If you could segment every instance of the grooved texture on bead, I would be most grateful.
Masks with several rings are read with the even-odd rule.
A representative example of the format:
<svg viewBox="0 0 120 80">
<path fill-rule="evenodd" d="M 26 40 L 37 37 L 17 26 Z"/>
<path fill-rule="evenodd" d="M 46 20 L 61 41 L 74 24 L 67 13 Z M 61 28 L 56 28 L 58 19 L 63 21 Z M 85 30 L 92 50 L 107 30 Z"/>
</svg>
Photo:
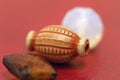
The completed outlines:
<svg viewBox="0 0 120 80">
<path fill-rule="evenodd" d="M 72 59 L 73 55 L 75 57 L 77 52 L 76 52 L 75 48 L 77 47 L 75 47 L 77 44 L 76 45 L 77 41 L 77 40 L 81 39 L 76 35 L 75 34 L 75 33 L 68 29 L 60 26 L 51 26 L 53 25 L 46 27 L 39 32 L 37 36 L 34 44 L 35 48 L 38 51 L 36 52 L 40 52 L 42 56 L 46 57 L 48 59 L 53 62 L 64 62 Z"/>
<path fill-rule="evenodd" d="M 39 31 L 40 32 L 36 32 L 37 34 L 33 39 L 34 41 L 31 46 L 33 46 L 35 50 L 36 51 L 42 56 L 49 60 L 51 62 L 57 62 L 61 63 L 70 61 L 71 60 L 77 56 L 78 54 L 82 55 L 85 54 L 85 48 L 86 42 L 85 44 L 86 39 L 84 39 L 82 40 L 76 33 L 65 27 L 60 25 L 51 25 L 47 26 Z M 80 44 L 80 42 L 85 42 L 81 45 Z M 80 45 L 81 47 L 79 47 Z M 82 54 L 81 52 L 82 50 Z M 79 49 L 80 48 L 82 49 Z"/>
</svg>

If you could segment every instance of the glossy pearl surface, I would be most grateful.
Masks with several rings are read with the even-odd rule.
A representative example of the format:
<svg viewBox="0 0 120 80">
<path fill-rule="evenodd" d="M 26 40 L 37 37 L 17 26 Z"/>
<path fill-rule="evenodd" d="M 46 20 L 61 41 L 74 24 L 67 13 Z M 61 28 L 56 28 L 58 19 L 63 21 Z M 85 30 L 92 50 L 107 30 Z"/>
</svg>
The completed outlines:
<svg viewBox="0 0 120 80">
<path fill-rule="evenodd" d="M 100 17 L 98 13 L 95 12 L 92 8 L 86 7 L 77 7 L 75 8 L 74 8 L 68 11 L 63 19 L 61 24 L 71 29 L 75 32 L 80 36 L 83 38 L 88 38 L 90 42 L 90 48 L 92 49 L 96 47 L 99 43 L 101 41 L 103 34 L 103 24 Z"/>
</svg>

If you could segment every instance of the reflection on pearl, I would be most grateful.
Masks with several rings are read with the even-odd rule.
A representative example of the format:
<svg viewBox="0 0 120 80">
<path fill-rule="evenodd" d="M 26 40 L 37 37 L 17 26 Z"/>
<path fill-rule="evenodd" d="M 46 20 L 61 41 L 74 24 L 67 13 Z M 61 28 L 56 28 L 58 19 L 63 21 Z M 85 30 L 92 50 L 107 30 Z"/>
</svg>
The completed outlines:
<svg viewBox="0 0 120 80">
<path fill-rule="evenodd" d="M 75 32 L 80 36 L 84 38 L 88 38 L 90 41 L 90 48 L 92 49 L 96 47 L 98 45 L 102 38 L 103 34 L 103 24 L 100 17 L 98 13 L 95 12 L 92 8 L 86 7 L 78 7 L 74 8 L 68 11 L 63 19 L 62 23 L 61 24 L 65 26 L 66 26 L 71 29 Z"/>
</svg>

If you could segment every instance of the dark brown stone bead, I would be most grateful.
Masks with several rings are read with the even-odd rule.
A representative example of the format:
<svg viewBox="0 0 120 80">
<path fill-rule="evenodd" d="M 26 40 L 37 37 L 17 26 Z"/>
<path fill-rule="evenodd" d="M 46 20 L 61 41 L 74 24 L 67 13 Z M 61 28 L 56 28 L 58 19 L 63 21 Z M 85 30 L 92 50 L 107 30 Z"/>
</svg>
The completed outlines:
<svg viewBox="0 0 120 80">
<path fill-rule="evenodd" d="M 3 59 L 3 63 L 11 73 L 22 80 L 55 80 L 57 75 L 56 71 L 52 68 L 52 67 L 46 60 L 39 56 L 34 54 L 12 54 L 14 55 L 9 55 L 4 57 Z"/>
</svg>

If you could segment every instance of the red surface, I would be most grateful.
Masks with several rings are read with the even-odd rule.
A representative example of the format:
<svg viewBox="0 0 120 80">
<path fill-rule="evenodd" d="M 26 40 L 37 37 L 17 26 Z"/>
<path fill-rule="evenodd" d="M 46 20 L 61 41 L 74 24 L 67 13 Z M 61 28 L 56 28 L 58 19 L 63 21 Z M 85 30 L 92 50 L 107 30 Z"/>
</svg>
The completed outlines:
<svg viewBox="0 0 120 80">
<path fill-rule="evenodd" d="M 67 11 L 72 8 L 76 6 L 88 6 L 94 8 L 101 16 L 103 20 L 105 28 L 105 32 L 104 37 L 101 43 L 95 50 L 90 52 L 89 55 L 81 59 L 79 57 L 70 64 L 62 65 L 57 66 L 59 65 L 53 66 L 57 69 L 58 75 L 57 80 L 120 80 L 120 35 L 119 37 L 120 31 L 120 0 L 67 0 L 69 1 L 63 0 L 0 0 L 0 80 L 17 80 L 16 78 L 11 75 L 3 65 L 2 63 L 2 59 L 5 55 L 14 53 L 27 52 L 27 50 L 25 46 L 25 39 L 27 32 L 31 30 L 31 29 L 38 30 L 46 25 L 51 24 L 60 24 L 63 17 L 66 12 Z"/>
</svg>

